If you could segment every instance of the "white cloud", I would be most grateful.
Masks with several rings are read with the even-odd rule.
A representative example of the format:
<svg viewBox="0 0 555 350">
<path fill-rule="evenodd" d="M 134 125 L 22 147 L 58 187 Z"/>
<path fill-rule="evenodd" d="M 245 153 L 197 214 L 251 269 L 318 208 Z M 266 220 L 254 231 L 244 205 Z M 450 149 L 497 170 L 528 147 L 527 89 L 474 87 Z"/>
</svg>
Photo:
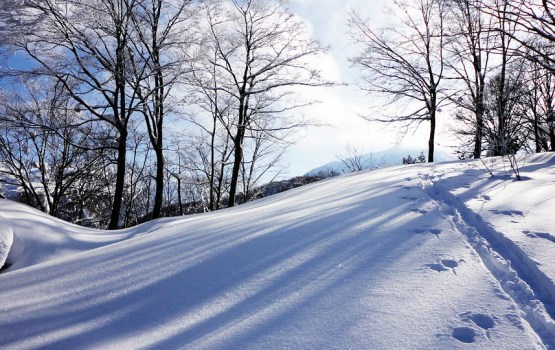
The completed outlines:
<svg viewBox="0 0 555 350">
<path fill-rule="evenodd" d="M 340 82 L 350 83 L 351 85 L 332 88 L 299 89 L 298 93 L 308 100 L 317 100 L 322 102 L 303 109 L 301 113 L 311 121 L 328 125 L 308 128 L 300 132 L 298 143 L 289 149 L 290 175 L 298 175 L 330 161 L 336 160 L 336 155 L 343 153 L 347 143 L 369 152 L 382 150 L 392 146 L 396 141 L 396 133 L 381 124 L 368 122 L 359 115 L 366 112 L 373 98 L 361 95 L 360 91 L 352 85 L 355 72 L 349 68 L 348 57 L 354 53 L 348 37 L 346 23 L 348 12 L 353 7 L 358 8 L 363 6 L 376 14 L 380 12 L 381 0 L 363 2 L 354 0 L 343 2 L 332 0 L 293 0 L 290 9 L 306 23 L 315 38 L 323 44 L 332 47 L 326 55 L 314 59 L 311 63 L 321 70 L 324 78 Z"/>
</svg>

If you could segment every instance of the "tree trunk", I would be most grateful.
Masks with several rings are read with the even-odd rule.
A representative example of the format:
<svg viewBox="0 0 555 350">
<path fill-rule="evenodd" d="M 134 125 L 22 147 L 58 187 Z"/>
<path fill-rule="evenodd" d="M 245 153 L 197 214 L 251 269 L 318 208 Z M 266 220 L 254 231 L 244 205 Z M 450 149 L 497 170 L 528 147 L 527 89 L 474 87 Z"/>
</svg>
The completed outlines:
<svg viewBox="0 0 555 350">
<path fill-rule="evenodd" d="M 433 164 L 434 160 L 434 150 L 435 136 L 436 120 L 435 116 L 435 112 L 434 110 L 431 114 L 430 119 L 430 133 L 428 147 L 429 147 L 428 154 L 428 162 Z"/>
<path fill-rule="evenodd" d="M 163 151 L 163 125 L 165 109 L 164 108 L 164 79 L 161 68 L 159 48 L 157 44 L 157 38 L 154 34 L 152 45 L 154 49 L 152 60 L 155 66 L 154 93 L 154 117 L 152 129 L 157 131 L 154 139 L 153 145 L 156 155 L 156 186 L 153 213 L 152 217 L 155 219 L 161 217 L 161 211 L 163 203 L 164 179 L 164 173 L 165 163 Z M 153 33 L 157 34 L 157 28 L 156 25 L 153 29 Z"/>
<path fill-rule="evenodd" d="M 155 219 L 161 217 L 161 211 L 163 202 L 164 180 L 164 175 L 165 161 L 163 153 L 163 149 L 160 147 L 155 147 L 156 161 L 156 186 L 153 211 L 152 217 Z"/>
<path fill-rule="evenodd" d="M 228 145 L 226 140 L 226 145 L 223 151 L 223 155 L 220 164 L 220 166 L 218 178 L 218 184 L 216 192 L 215 206 L 216 210 L 220 210 L 221 196 L 222 198 L 223 185 L 225 177 L 226 156 L 228 148 Z"/>
<path fill-rule="evenodd" d="M 484 122 L 483 118 L 484 114 L 483 94 L 478 94 L 478 100 L 476 104 L 476 110 L 475 114 L 476 118 L 476 125 L 474 145 L 473 158 L 476 159 L 480 159 L 482 150 L 482 135 L 484 126 Z"/>
<path fill-rule="evenodd" d="M 235 199 L 240 169 L 242 163 L 243 153 L 242 144 L 245 131 L 244 127 L 240 126 L 238 129 L 237 134 L 234 141 L 234 163 L 233 167 L 229 194 L 228 207 L 233 207 L 235 204 Z"/>
<path fill-rule="evenodd" d="M 210 169 L 209 182 L 210 190 L 209 197 L 210 195 L 209 202 L 209 210 L 213 212 L 216 208 L 215 201 L 215 161 L 215 139 L 217 124 L 217 118 L 213 118 L 213 125 L 211 137 L 210 148 L 211 148 L 210 152 Z"/>
<path fill-rule="evenodd" d="M 128 118 L 128 113 L 126 97 L 126 84 L 125 69 L 126 65 L 125 50 L 127 43 L 127 34 L 126 29 L 121 25 L 116 27 L 115 37 L 117 40 L 117 46 L 115 54 L 115 69 L 113 73 L 115 80 L 114 103 L 118 105 L 112 106 L 114 119 L 118 124 L 119 137 L 117 161 L 116 186 L 115 187 L 112 211 L 108 229 L 113 230 L 118 229 L 125 185 L 127 141 L 128 133 L 127 126 Z M 124 8 L 123 3 L 119 2 L 120 9 Z"/>
<path fill-rule="evenodd" d="M 118 229 L 119 225 L 120 213 L 122 205 L 125 183 L 126 158 L 127 144 L 127 131 L 127 129 L 120 130 L 120 137 L 118 147 L 116 182 L 113 203 L 111 216 L 109 225 L 107 229 L 113 230 Z"/>
<path fill-rule="evenodd" d="M 535 110 L 534 112 L 534 116 L 533 125 L 534 131 L 535 151 L 536 153 L 540 153 L 542 149 L 540 134 L 539 125 L 539 118 L 538 114 Z"/>
<path fill-rule="evenodd" d="M 246 125 L 245 126 L 248 107 L 248 98 L 245 94 L 246 86 L 246 80 L 247 70 L 244 71 L 244 81 L 239 102 L 237 132 L 235 138 L 233 139 L 234 143 L 234 163 L 232 171 L 228 204 L 228 207 L 233 207 L 235 204 L 235 199 L 240 170 L 243 159 L 243 150 L 242 148 Z"/>
<path fill-rule="evenodd" d="M 180 216 L 183 216 L 184 214 L 182 199 L 181 192 L 181 179 L 178 175 L 178 177 L 176 177 L 178 186 L 178 191 L 177 195 L 178 195 L 179 208 L 180 212 Z"/>
</svg>

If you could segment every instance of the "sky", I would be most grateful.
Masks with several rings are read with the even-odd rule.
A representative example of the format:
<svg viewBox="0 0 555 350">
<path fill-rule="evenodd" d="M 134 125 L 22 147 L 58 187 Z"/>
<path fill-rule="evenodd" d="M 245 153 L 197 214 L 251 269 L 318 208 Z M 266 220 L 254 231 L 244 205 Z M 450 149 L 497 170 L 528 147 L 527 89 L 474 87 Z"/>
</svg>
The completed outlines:
<svg viewBox="0 0 555 350">
<path fill-rule="evenodd" d="M 320 60 L 318 64 L 325 77 L 349 84 L 332 88 L 318 88 L 311 91 L 309 96 L 321 102 L 303 111 L 304 116 L 309 119 L 327 125 L 319 127 L 309 127 L 300 131 L 297 136 L 298 140 L 288 151 L 286 160 L 289 164 L 287 175 L 297 176 L 329 162 L 338 160 L 338 156 L 344 155 L 348 144 L 365 153 L 379 152 L 397 146 L 420 149 L 427 153 L 427 135 L 430 126 L 424 123 L 415 134 L 411 132 L 401 140 L 394 125 L 366 121 L 362 116 L 370 114 L 370 107 L 377 103 L 376 97 L 364 95 L 354 84 L 358 71 L 350 66 L 347 58 L 356 53 L 347 33 L 346 19 L 349 11 L 354 8 L 366 17 L 370 18 L 372 25 L 381 26 L 387 18 L 383 13 L 383 0 L 290 0 L 289 9 L 304 20 L 311 30 L 314 38 L 330 48 L 326 57 Z"/>
</svg>

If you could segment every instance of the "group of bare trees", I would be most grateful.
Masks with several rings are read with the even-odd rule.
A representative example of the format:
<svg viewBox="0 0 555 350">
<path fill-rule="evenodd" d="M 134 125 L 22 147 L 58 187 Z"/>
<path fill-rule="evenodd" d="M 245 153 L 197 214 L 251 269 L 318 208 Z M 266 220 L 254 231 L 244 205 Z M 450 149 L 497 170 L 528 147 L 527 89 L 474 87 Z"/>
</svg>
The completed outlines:
<svg viewBox="0 0 555 350">
<path fill-rule="evenodd" d="M 397 123 L 409 129 L 425 121 L 430 123 L 430 131 L 428 161 L 433 161 L 434 143 L 438 113 L 455 115 L 457 121 L 456 132 L 461 137 L 460 158 L 479 158 L 484 155 L 509 155 L 521 150 L 538 152 L 555 150 L 554 126 L 554 87 L 555 2 L 550 0 L 418 0 L 414 1 L 394 0 L 388 12 L 397 19 L 381 29 L 373 27 L 370 21 L 353 11 L 349 20 L 352 40 L 359 46 L 359 54 L 351 58 L 353 65 L 361 70 L 364 75 L 359 84 L 364 90 L 382 95 L 388 107 L 384 116 L 373 116 L 368 119 Z"/>
<path fill-rule="evenodd" d="M 6 188 L 16 189 L 21 199 L 49 213 L 74 222 L 113 229 L 176 212 L 183 214 L 187 202 L 200 211 L 235 205 L 238 192 L 244 200 L 262 175 L 275 170 L 292 130 L 304 123 L 292 112 L 310 101 L 298 101 L 292 91 L 295 86 L 330 86 L 311 65 L 310 60 L 325 51 L 319 43 L 311 39 L 302 22 L 287 11 L 283 0 L 215 0 L 199 2 L 183 0 L 7 0 L 0 10 L 0 43 L 4 59 L 1 73 L 2 97 L 0 107 L 0 180 Z"/>
<path fill-rule="evenodd" d="M 279 161 L 291 140 L 292 130 L 305 124 L 295 111 L 311 102 L 297 98 L 299 88 L 334 85 L 322 78 L 311 62 L 326 50 L 310 36 L 302 21 L 286 10 L 285 0 L 24 0 L 3 0 L 0 10 L 1 95 L 0 104 L 0 188 L 15 191 L 20 199 L 46 212 L 77 223 L 113 229 L 137 223 L 142 220 L 191 211 L 214 210 L 256 197 L 253 191 L 260 179 L 280 172 Z M 388 14 L 397 19 L 379 30 L 354 10 L 348 20 L 351 38 L 360 50 L 350 61 L 363 72 L 359 87 L 384 97 L 385 113 L 370 119 L 403 124 L 405 131 L 424 122 L 430 124 L 428 161 L 433 161 L 438 116 L 455 115 L 462 142 L 460 157 L 513 154 L 519 150 L 540 151 L 555 150 L 555 55 L 555 2 L 550 0 L 393 0 Z"/>
<path fill-rule="evenodd" d="M 80 123 L 79 117 L 64 92 L 60 84 L 54 84 L 48 79 L 36 79 L 19 87 L 27 93 L 2 91 L 2 110 L 3 116 L 0 121 L 0 157 L 2 161 L 1 173 L 4 186 L 13 186 L 19 189 L 21 199 L 52 215 L 79 223 L 89 224 L 86 211 L 94 205 L 101 211 L 103 198 L 99 195 L 103 186 L 107 186 L 113 179 L 109 176 L 105 176 L 102 159 L 106 157 L 107 148 L 101 146 L 90 137 L 93 132 L 91 125 L 74 126 Z"/>
</svg>

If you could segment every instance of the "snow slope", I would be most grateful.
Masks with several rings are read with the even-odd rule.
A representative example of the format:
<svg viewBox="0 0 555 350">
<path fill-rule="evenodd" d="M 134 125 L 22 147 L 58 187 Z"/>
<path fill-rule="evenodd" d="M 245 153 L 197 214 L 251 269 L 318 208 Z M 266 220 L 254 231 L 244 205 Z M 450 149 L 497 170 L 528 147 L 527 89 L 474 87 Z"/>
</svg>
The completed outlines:
<svg viewBox="0 0 555 350">
<path fill-rule="evenodd" d="M 555 274 L 552 212 L 555 202 L 555 157 L 551 154 L 529 157 L 522 171 L 525 181 L 517 182 L 502 174 L 491 178 L 477 162 L 403 166 L 337 177 L 223 211 L 177 219 L 160 220 L 120 233 L 86 231 L 37 214 L 9 201 L 1 201 L 1 213 L 13 228 L 15 239 L 26 233 L 25 247 L 55 251 L 57 231 L 62 245 L 76 237 L 80 243 L 66 253 L 44 254 L 40 263 L 17 269 L 17 258 L 8 272 L 0 275 L 0 348 L 87 348 L 282 349 L 286 348 L 429 349 L 555 349 L 553 313 L 553 283 Z M 49 232 L 49 239 L 35 246 L 32 241 L 42 232 Z"/>
<path fill-rule="evenodd" d="M 130 238 L 145 230 L 136 228 L 127 230 L 122 230 L 115 233 L 111 231 L 100 231 L 69 224 L 27 206 L 0 198 L 0 223 L 6 230 L 13 231 L 13 242 L 5 263 L 10 266 L 5 271 L 10 271 L 49 260 L 89 250 Z M 0 262 L 1 264 L 2 250 L 1 245 L 3 228 L 0 227 Z M 2 216 L 5 221 L 2 225 Z"/>
</svg>

